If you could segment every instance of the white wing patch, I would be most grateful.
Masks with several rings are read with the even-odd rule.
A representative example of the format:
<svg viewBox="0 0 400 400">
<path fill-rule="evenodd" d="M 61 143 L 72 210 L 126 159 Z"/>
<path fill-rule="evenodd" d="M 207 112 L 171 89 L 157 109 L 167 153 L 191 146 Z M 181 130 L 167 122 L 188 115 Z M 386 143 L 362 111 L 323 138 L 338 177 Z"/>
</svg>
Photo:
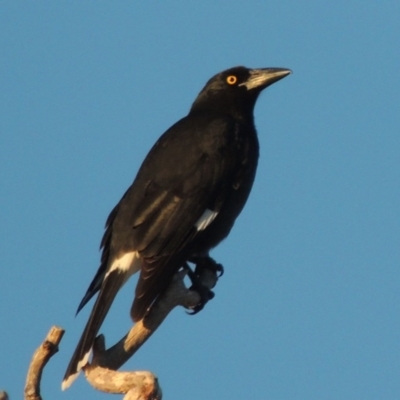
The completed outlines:
<svg viewBox="0 0 400 400">
<path fill-rule="evenodd" d="M 219 213 L 208 209 L 206 209 L 202 215 L 196 223 L 195 222 L 195 226 L 199 232 L 205 229 L 211 224 L 218 214 Z"/>
<path fill-rule="evenodd" d="M 118 270 L 118 272 L 126 274 L 125 282 L 133 274 L 139 270 L 141 265 L 139 252 L 135 251 L 126 253 L 121 257 L 115 260 L 114 261 L 104 277 L 105 280 L 111 272 Z"/>
</svg>

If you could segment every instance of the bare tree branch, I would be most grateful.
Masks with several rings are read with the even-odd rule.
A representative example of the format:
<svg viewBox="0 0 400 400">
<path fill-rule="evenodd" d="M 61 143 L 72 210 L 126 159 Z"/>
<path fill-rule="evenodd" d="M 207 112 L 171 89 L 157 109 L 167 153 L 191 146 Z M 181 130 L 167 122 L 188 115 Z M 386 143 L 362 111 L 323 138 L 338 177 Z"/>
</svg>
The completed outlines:
<svg viewBox="0 0 400 400">
<path fill-rule="evenodd" d="M 97 337 L 93 347 L 93 358 L 92 363 L 85 366 L 84 371 L 87 380 L 95 389 L 109 393 L 125 394 L 124 400 L 161 400 L 162 394 L 157 378 L 153 373 L 146 371 L 123 372 L 117 371 L 129 358 L 133 356 L 136 352 L 158 328 L 173 308 L 180 305 L 188 309 L 194 309 L 201 301 L 200 295 L 196 291 L 188 290 L 183 282 L 187 272 L 183 270 L 178 272 L 167 290 L 152 307 L 144 319 L 134 325 L 124 338 L 109 349 L 105 350 L 105 340 L 103 334 Z M 48 361 L 58 350 L 58 346 L 64 334 L 64 329 L 54 326 L 50 330 L 45 340 L 34 353 L 28 372 L 25 387 L 25 400 L 42 400 L 40 393 L 40 383 L 43 370 Z M 215 285 L 218 279 L 218 272 L 206 268 L 201 270 L 198 282 L 211 290 Z M 7 394 L 3 392 L 3 399 L 7 400 Z"/>
<path fill-rule="evenodd" d="M 86 378 L 93 387 L 99 390 L 112 393 L 121 393 L 119 387 L 131 387 L 134 391 L 126 395 L 125 400 L 141 399 L 146 400 L 161 399 L 161 390 L 156 376 L 149 372 L 116 372 L 129 358 L 133 356 L 136 352 L 158 328 L 172 309 L 179 305 L 189 309 L 193 308 L 200 303 L 200 296 L 197 292 L 187 289 L 184 283 L 185 271 L 180 271 L 175 276 L 168 289 L 160 299 L 151 309 L 145 318 L 134 325 L 124 338 L 107 350 L 105 350 L 105 341 L 102 335 L 97 338 L 93 348 L 93 361 L 84 368 Z M 210 289 L 214 287 L 218 279 L 217 273 L 208 269 L 201 271 L 199 282 Z"/>
<path fill-rule="evenodd" d="M 140 371 L 124 372 L 111 370 L 103 367 L 95 366 L 87 366 L 85 369 L 85 374 L 89 383 L 98 390 L 108 393 L 119 394 L 127 394 L 123 399 L 140 400 L 161 400 L 162 394 L 157 377 L 150 372 L 146 371 Z"/>
<path fill-rule="evenodd" d="M 53 326 L 47 335 L 45 340 L 36 350 L 31 361 L 27 376 L 25 388 L 25 400 L 42 400 L 40 393 L 40 385 L 43 369 L 51 357 L 58 352 L 58 346 L 62 338 L 65 331 L 61 328 Z"/>
</svg>

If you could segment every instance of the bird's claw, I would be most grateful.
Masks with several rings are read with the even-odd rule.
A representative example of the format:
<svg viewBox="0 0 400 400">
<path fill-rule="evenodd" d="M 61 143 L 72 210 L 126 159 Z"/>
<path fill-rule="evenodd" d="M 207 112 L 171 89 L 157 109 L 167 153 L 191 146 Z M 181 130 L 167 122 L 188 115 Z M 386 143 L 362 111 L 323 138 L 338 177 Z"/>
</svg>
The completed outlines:
<svg viewBox="0 0 400 400">
<path fill-rule="evenodd" d="M 186 262 L 184 266 L 187 271 L 188 276 L 192 283 L 191 287 L 188 289 L 195 291 L 200 295 L 200 301 L 190 312 L 186 312 L 190 315 L 196 314 L 203 309 L 207 302 L 215 297 L 214 292 L 208 287 L 201 282 L 201 274 L 204 269 L 208 269 L 215 273 L 218 279 L 223 274 L 224 270 L 222 265 L 215 262 L 215 260 L 208 256 L 204 257 L 198 257 L 192 258 L 188 261 L 196 265 L 194 272 Z"/>
<path fill-rule="evenodd" d="M 200 297 L 200 301 L 196 306 L 191 309 L 191 311 L 187 311 L 187 314 L 192 315 L 194 315 L 201 311 L 209 300 L 213 299 L 215 296 L 214 292 L 203 285 L 192 285 L 189 290 L 193 290 L 198 293 Z"/>
</svg>

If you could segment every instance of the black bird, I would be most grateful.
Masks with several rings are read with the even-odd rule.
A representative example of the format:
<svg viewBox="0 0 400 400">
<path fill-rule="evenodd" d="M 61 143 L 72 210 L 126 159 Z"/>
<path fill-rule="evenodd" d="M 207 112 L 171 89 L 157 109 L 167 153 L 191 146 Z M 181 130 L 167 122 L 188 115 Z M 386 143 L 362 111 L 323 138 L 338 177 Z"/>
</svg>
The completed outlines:
<svg viewBox="0 0 400 400">
<path fill-rule="evenodd" d="M 68 367 L 62 385 L 63 390 L 68 387 L 88 360 L 93 342 L 118 291 L 131 275 L 140 271 L 133 304 L 131 310 L 131 316 L 134 321 L 139 321 L 168 285 L 172 276 L 190 260 L 208 258 L 208 252 L 228 235 L 237 217 L 245 205 L 253 184 L 259 155 L 259 146 L 254 122 L 253 111 L 258 96 L 262 90 L 291 73 L 289 69 L 277 68 L 249 69 L 244 67 L 235 67 L 217 74 L 209 80 L 194 102 L 187 116 L 177 122 L 162 135 L 147 155 L 133 183 L 109 215 L 101 245 L 102 251 L 101 264 L 78 308 L 78 312 L 98 292 L 98 296 L 86 326 Z"/>
</svg>

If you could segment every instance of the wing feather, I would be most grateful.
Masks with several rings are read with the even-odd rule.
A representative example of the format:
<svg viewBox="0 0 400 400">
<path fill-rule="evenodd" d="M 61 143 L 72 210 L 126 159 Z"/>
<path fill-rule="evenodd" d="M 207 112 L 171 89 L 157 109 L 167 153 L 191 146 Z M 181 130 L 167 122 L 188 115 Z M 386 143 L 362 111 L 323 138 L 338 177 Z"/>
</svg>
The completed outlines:
<svg viewBox="0 0 400 400">
<path fill-rule="evenodd" d="M 140 319 L 147 308 L 167 286 L 170 279 L 188 257 L 192 243 L 195 239 L 198 232 L 196 225 L 207 210 L 217 213 L 229 193 L 238 165 L 235 122 L 230 116 L 216 117 L 207 112 L 207 115 L 191 115 L 183 119 L 169 129 L 155 144 L 144 161 L 133 183 L 112 213 L 107 222 L 108 227 L 103 240 L 103 257 L 117 257 L 125 252 L 138 251 L 143 261 L 134 303 L 132 310 L 141 309 L 141 313 L 132 311 L 135 320 Z M 204 228 L 213 225 L 211 220 Z"/>
</svg>

